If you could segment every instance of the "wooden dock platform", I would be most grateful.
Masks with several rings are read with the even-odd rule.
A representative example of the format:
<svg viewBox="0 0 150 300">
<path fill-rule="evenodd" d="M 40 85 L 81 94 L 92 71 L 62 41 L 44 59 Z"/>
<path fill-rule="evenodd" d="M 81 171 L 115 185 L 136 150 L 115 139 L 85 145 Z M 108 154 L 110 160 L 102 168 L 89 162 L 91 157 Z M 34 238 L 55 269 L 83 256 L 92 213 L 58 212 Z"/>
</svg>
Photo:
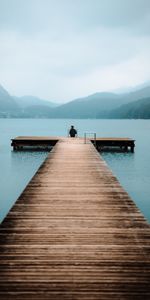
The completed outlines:
<svg viewBox="0 0 150 300">
<path fill-rule="evenodd" d="M 98 151 L 103 151 L 107 149 L 112 149 L 114 150 L 119 149 L 119 150 L 127 152 L 129 148 L 132 153 L 134 152 L 135 144 L 135 140 L 130 138 L 125 138 L 111 137 L 99 138 L 99 137 L 95 139 L 90 139 L 93 144 L 95 144 L 96 147 Z"/>
<path fill-rule="evenodd" d="M 45 149 L 49 150 L 49 148 L 51 148 L 62 138 L 58 137 L 54 137 L 44 136 L 46 137 L 40 136 L 20 136 L 11 140 L 11 146 L 12 146 L 14 150 L 22 150 L 30 148 L 37 149 Z M 84 141 L 86 144 L 86 140 L 90 141 L 94 144 L 98 151 L 101 151 L 106 149 L 126 151 L 129 149 L 133 152 L 134 152 L 135 142 L 136 141 L 130 138 L 119 138 L 114 137 L 108 138 L 110 137 L 101 138 L 97 137 L 98 138 L 88 138 Z"/>
<path fill-rule="evenodd" d="M 68 138 L 59 140 L 45 161 L 17 201 L 0 226 L 0 300 L 7 300 L 109 300 L 140 300 L 150 300 L 150 227 L 137 207 L 121 186 L 116 178 L 102 159 L 90 141 L 86 145 L 82 139 L 74 139 Z"/>
<path fill-rule="evenodd" d="M 48 149 L 52 147 L 58 142 L 59 138 L 60 137 L 38 136 L 19 136 L 11 140 L 11 146 L 12 146 L 14 150 L 22 150 L 26 148 L 33 147 L 34 149 L 37 148 L 37 149 L 41 148 Z"/>
</svg>

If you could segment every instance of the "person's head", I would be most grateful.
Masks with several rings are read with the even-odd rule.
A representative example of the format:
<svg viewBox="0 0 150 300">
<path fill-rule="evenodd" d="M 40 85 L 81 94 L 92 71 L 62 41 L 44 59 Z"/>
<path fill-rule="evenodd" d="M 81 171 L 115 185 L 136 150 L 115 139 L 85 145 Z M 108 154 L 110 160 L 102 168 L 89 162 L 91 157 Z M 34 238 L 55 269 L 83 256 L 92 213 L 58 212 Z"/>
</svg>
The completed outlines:
<svg viewBox="0 0 150 300">
<path fill-rule="evenodd" d="M 74 127 L 72 124 L 71 126 L 72 130 Z"/>
</svg>

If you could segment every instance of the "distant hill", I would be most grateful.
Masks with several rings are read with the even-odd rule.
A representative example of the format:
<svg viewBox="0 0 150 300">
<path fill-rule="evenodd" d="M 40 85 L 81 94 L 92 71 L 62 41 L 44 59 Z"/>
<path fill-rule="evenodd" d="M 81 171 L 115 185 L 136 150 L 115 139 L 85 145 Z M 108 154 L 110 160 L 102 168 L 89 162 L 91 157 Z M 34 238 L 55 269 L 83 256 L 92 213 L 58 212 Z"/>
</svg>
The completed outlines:
<svg viewBox="0 0 150 300">
<path fill-rule="evenodd" d="M 7 116 L 11 114 L 16 114 L 19 110 L 19 106 L 13 98 L 14 97 L 11 97 L 7 91 L 0 85 L 0 116 Z"/>
<path fill-rule="evenodd" d="M 51 107 L 44 105 L 32 105 L 34 106 L 29 106 L 25 108 L 24 107 L 23 113 L 23 117 L 36 118 L 49 118 L 50 114 L 51 116 L 52 109 Z"/>
<path fill-rule="evenodd" d="M 25 108 L 31 106 L 33 107 L 34 105 L 38 106 L 42 105 L 40 106 L 56 107 L 57 105 L 56 103 L 48 101 L 49 100 L 44 100 L 34 96 L 25 96 L 21 97 L 14 97 L 15 101 L 17 102 L 20 107 L 24 109 Z"/>
<path fill-rule="evenodd" d="M 70 102 L 53 109 L 52 114 L 53 117 L 62 118 L 96 118 L 100 115 L 101 117 L 105 117 L 110 110 L 119 106 L 120 104 L 120 98 L 121 97 L 116 94 L 110 93 L 97 93 L 87 97 L 76 99 Z"/>
<path fill-rule="evenodd" d="M 128 93 L 127 92 L 124 96 L 123 94 L 123 98 L 125 98 L 128 103 L 132 101 L 135 101 L 139 99 L 143 99 L 149 97 L 150 97 L 150 86 L 145 87 L 140 89 L 136 89 L 138 90 Z"/>
<path fill-rule="evenodd" d="M 11 96 L 0 84 L 0 117 L 15 117 L 20 118 L 18 117 L 25 118 L 38 118 L 49 117 L 49 116 L 51 112 L 51 108 L 54 107 L 58 106 L 58 105 L 52 102 L 38 98 L 39 97 L 29 96 L 25 96 L 21 97 Z"/>
<path fill-rule="evenodd" d="M 109 118 L 111 111 L 116 109 L 123 105 L 138 99 L 141 98 L 150 97 L 150 87 L 145 87 L 147 88 L 143 88 L 136 91 L 121 95 L 113 93 L 99 93 L 93 94 L 87 97 L 76 99 L 70 102 L 53 109 L 51 112 L 50 117 L 61 118 Z"/>
<path fill-rule="evenodd" d="M 150 86 L 142 88 L 132 92 L 123 94 L 107 93 L 96 93 L 83 98 L 76 99 L 64 104 L 58 105 L 52 102 L 35 97 L 31 96 L 18 97 L 14 97 L 10 96 L 8 92 L 0 85 L 0 117 L 7 117 L 30 118 L 86 118 L 141 118 L 149 118 L 149 111 L 150 111 L 148 99 L 150 99 Z"/>
<path fill-rule="evenodd" d="M 127 104 L 122 106 L 115 110 L 114 110 L 111 112 L 109 117 L 117 119 L 115 118 L 124 119 L 122 118 L 129 119 L 150 119 L 150 97 L 142 99 L 141 99 Z"/>
</svg>

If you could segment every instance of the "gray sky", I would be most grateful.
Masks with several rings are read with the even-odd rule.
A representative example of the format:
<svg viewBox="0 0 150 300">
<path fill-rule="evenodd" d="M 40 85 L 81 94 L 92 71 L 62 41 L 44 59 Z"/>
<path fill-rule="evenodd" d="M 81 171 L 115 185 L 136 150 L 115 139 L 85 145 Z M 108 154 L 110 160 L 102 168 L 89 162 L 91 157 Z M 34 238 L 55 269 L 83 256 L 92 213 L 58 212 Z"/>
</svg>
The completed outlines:
<svg viewBox="0 0 150 300">
<path fill-rule="evenodd" d="M 137 85 L 150 80 L 150 0 L 0 0 L 0 83 L 12 94 L 20 96 L 27 94 L 34 95 L 51 100 L 60 101 L 68 100 L 100 91 L 109 91 Z"/>
</svg>

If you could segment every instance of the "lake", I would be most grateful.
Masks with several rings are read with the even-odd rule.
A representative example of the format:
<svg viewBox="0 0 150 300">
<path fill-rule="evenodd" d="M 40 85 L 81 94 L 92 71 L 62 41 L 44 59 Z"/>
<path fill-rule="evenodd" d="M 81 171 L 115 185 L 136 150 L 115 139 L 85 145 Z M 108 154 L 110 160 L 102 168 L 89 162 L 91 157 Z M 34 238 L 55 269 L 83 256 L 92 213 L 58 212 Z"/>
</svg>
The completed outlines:
<svg viewBox="0 0 150 300">
<path fill-rule="evenodd" d="M 75 125 L 78 131 L 79 136 L 83 136 L 85 132 L 96 132 L 97 136 L 102 137 L 129 137 L 135 139 L 136 141 L 135 153 L 112 153 L 106 152 L 102 154 L 103 158 L 107 163 L 119 180 L 124 188 L 129 194 L 148 220 L 150 221 L 150 120 L 76 120 L 61 119 L 57 120 L 45 119 L 0 119 L 0 221 L 2 221 L 5 216 L 44 160 L 47 156 L 47 152 L 35 152 L 31 151 L 21 152 L 13 152 L 10 145 L 11 143 L 10 139 L 20 135 L 32 135 L 63 136 L 67 136 L 70 125 Z"/>
</svg>

